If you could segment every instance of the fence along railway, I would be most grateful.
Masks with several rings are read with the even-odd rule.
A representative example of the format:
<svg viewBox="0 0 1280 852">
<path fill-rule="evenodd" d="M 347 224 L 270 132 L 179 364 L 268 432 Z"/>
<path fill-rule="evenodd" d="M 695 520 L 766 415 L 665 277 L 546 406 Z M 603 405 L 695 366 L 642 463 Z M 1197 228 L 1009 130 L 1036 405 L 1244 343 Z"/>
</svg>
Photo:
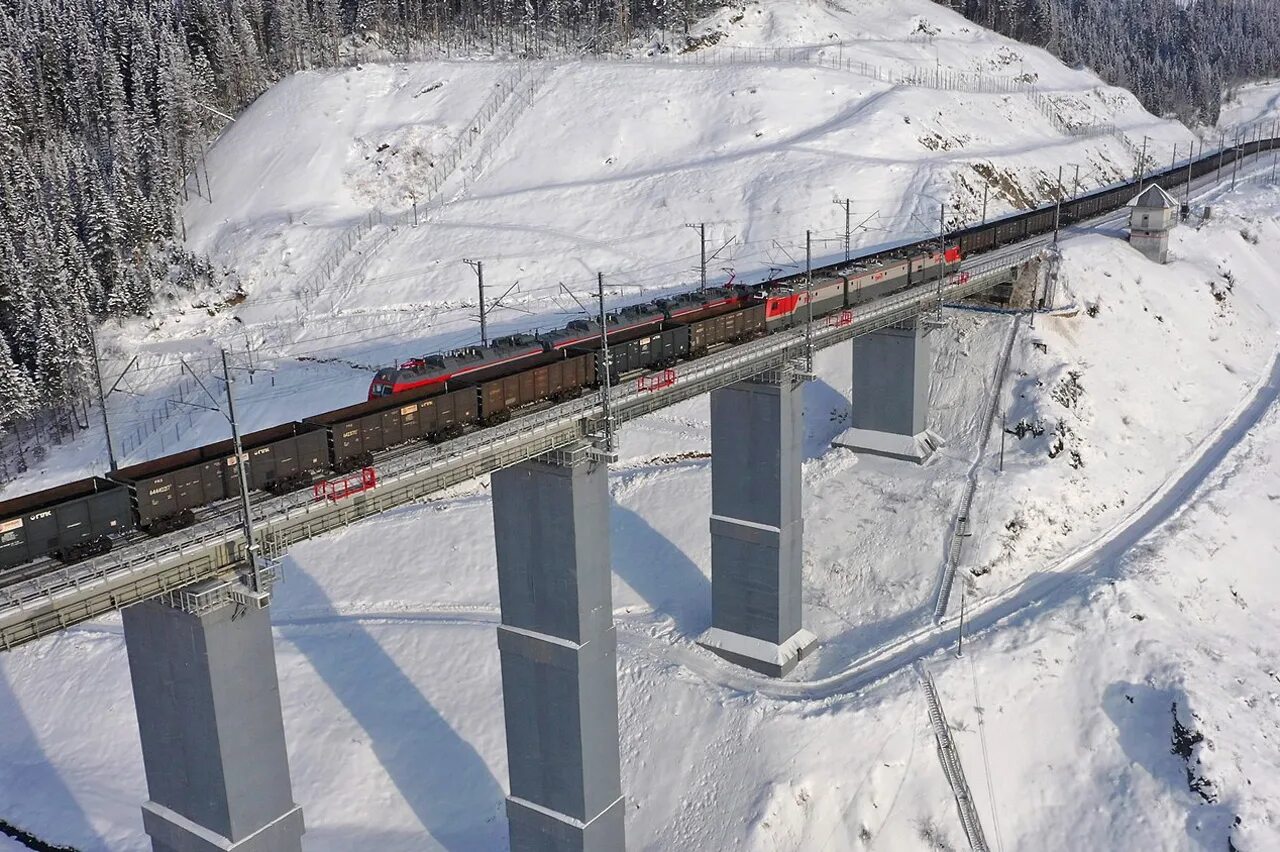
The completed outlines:
<svg viewBox="0 0 1280 852">
<path fill-rule="evenodd" d="M 598 397 L 581 398 L 515 416 L 501 400 L 514 397 L 502 387 L 520 383 L 517 376 L 481 372 L 480 400 L 490 400 L 488 417 L 479 413 L 473 391 L 438 394 L 399 393 L 245 436 L 255 526 L 261 530 L 263 556 L 278 558 L 290 544 L 428 496 L 440 490 L 600 434 L 603 413 Z M 680 363 L 679 356 L 691 355 L 690 332 L 679 342 L 654 345 L 654 356 L 640 355 L 636 339 L 622 338 L 611 353 L 615 380 L 632 370 L 659 369 L 658 376 L 613 393 L 613 421 L 620 422 L 751 376 L 786 369 L 805 358 L 810 344 L 820 349 L 916 316 L 942 300 L 959 300 L 1007 279 L 1011 268 L 1027 263 L 1037 251 L 1015 252 L 1020 242 L 1121 208 L 1132 195 L 1136 183 L 1157 183 L 1166 189 L 1185 186 L 1244 157 L 1280 147 L 1280 140 L 1262 139 L 1180 164 L 1150 177 L 947 234 L 946 277 L 886 295 L 881 287 L 867 289 L 879 298 L 860 302 L 849 283 L 859 275 L 878 281 L 888 269 L 910 266 L 918 250 L 936 259 L 937 237 L 873 257 L 813 270 L 809 291 L 803 275 L 759 285 L 757 302 L 732 313 L 766 312 L 772 334 L 705 355 L 707 347 L 692 347 L 701 357 Z M 111 494 L 112 483 L 98 477 L 0 503 L 0 564 L 0 613 L 0 648 L 9 649 L 81 622 L 204 579 L 233 573 L 247 558 L 239 539 L 238 509 L 228 501 L 235 494 L 233 463 L 217 468 L 217 460 L 235 461 L 230 440 L 115 471 L 111 479 L 134 489 L 135 522 L 158 537 L 132 536 L 113 554 L 76 562 L 95 553 L 92 541 L 67 547 L 58 554 L 74 565 L 51 559 L 35 560 L 11 535 L 15 519 L 39 514 L 47 525 L 60 504 L 92 492 L 91 509 L 75 509 L 96 533 L 111 532 L 126 515 L 120 494 Z M 556 387 L 569 396 L 600 384 L 592 368 L 599 325 L 587 322 L 565 360 L 557 363 Z M 309 486 L 318 471 L 348 472 L 376 462 L 379 487 L 341 503 L 315 500 Z M 358 423 L 379 418 L 391 432 L 389 414 L 410 405 L 438 413 L 418 416 L 418 434 L 371 434 Z M 177 483 L 155 479 L 160 492 L 154 500 L 137 500 L 136 489 L 149 478 L 179 470 L 193 471 L 183 483 L 189 505 L 177 505 L 170 490 Z M 802 327 L 806 291 L 811 294 L 816 322 L 811 334 Z M 440 444 L 380 450 L 429 435 Z M 702 319 L 723 325 L 731 318 L 720 312 Z M 508 338 L 493 343 L 495 351 L 522 343 Z M 982 253 L 1009 246 L 996 258 L 983 260 Z M 619 325 L 638 308 L 617 311 Z M 776 322 L 777 311 L 788 311 L 791 322 Z M 287 451 L 265 452 L 285 444 Z"/>
</svg>

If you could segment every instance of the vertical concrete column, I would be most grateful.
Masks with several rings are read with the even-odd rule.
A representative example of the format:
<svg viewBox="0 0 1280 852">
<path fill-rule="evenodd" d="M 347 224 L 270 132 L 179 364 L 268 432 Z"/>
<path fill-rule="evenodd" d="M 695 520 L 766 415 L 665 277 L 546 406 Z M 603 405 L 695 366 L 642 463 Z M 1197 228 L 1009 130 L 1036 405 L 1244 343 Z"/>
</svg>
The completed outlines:
<svg viewBox="0 0 1280 852">
<path fill-rule="evenodd" d="M 928 428 L 929 395 L 932 358 L 929 330 L 916 318 L 854 338 L 852 348 L 853 372 L 851 427 L 833 441 L 833 445 L 868 453 L 919 462 L 925 461 L 945 441 Z"/>
<path fill-rule="evenodd" d="M 624 804 L 621 792 L 618 729 L 616 634 L 612 619 L 609 497 L 606 465 L 589 457 L 584 446 L 573 451 L 545 457 L 493 473 L 492 492 L 502 625 L 498 629 L 510 786 L 507 807 L 511 852 L 621 852 L 625 849 Z"/>
<path fill-rule="evenodd" d="M 155 600 L 123 610 L 124 629 L 150 801 L 143 804 L 143 821 L 155 852 L 299 852 L 304 829 L 302 809 L 293 801 L 268 608 L 247 609 L 228 603 L 198 615 Z"/>
<path fill-rule="evenodd" d="M 816 637 L 802 627 L 803 520 L 801 501 L 801 476 L 803 433 L 803 403 L 800 383 L 789 375 L 746 381 L 711 392 L 712 478 L 711 551 L 712 559 L 712 627 L 698 640 L 701 645 L 738 664 L 775 677 L 787 674 L 816 643 Z"/>
</svg>

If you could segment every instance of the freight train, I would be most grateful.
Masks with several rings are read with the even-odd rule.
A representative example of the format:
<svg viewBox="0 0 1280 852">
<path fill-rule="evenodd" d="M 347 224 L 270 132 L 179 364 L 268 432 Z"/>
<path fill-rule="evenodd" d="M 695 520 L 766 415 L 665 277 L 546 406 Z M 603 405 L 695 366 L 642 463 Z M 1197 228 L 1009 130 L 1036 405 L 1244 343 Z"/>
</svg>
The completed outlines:
<svg viewBox="0 0 1280 852">
<path fill-rule="evenodd" d="M 369 466 L 379 452 L 413 441 L 443 442 L 472 429 L 503 422 L 523 407 L 571 398 L 599 386 L 600 327 L 597 321 L 580 319 L 550 333 L 508 335 L 481 346 L 417 358 L 375 373 L 365 402 L 243 436 L 243 455 L 238 458 L 228 440 L 0 503 L 0 571 L 49 556 L 69 563 L 108 551 L 119 537 L 138 530 L 157 536 L 193 523 L 196 511 L 238 495 L 238 465 L 246 464 L 249 488 L 280 494 L 309 486 L 316 478 Z M 756 285 L 709 288 L 615 311 L 607 316 L 611 380 L 636 371 L 660 369 L 720 348 L 789 328 L 807 320 L 840 311 L 953 272 L 964 258 L 1124 207 L 1137 187 L 1129 183 L 1103 189 L 1067 203 L 1035 209 L 887 252 L 815 270 L 811 279 L 796 275 Z M 1239 157 L 1280 146 L 1280 140 L 1260 140 L 1146 178 L 1168 189 L 1234 162 Z"/>
</svg>

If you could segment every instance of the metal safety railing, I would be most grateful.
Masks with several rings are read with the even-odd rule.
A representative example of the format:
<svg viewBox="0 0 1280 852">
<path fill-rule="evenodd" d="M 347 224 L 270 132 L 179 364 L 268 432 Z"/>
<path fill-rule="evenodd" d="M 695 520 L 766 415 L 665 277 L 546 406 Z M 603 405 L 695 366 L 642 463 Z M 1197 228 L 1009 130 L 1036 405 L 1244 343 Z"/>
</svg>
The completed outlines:
<svg viewBox="0 0 1280 852">
<path fill-rule="evenodd" d="M 937 751 L 944 773 L 953 792 L 963 829 L 970 846 L 976 852 L 989 852 L 979 816 L 963 771 L 963 767 L 932 676 L 922 662 L 917 662 L 915 667 L 925 694 L 929 719 L 935 736 Z"/>
</svg>

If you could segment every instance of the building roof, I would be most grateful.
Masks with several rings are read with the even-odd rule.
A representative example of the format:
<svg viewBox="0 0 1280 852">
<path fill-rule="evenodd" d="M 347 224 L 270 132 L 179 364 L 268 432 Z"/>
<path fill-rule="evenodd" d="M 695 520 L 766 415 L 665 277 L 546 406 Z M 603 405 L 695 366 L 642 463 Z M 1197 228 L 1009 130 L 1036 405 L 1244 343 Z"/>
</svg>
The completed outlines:
<svg viewBox="0 0 1280 852">
<path fill-rule="evenodd" d="M 1130 206 L 1145 209 L 1179 209 L 1179 203 L 1162 188 L 1156 184 L 1152 184 L 1130 202 Z"/>
</svg>

